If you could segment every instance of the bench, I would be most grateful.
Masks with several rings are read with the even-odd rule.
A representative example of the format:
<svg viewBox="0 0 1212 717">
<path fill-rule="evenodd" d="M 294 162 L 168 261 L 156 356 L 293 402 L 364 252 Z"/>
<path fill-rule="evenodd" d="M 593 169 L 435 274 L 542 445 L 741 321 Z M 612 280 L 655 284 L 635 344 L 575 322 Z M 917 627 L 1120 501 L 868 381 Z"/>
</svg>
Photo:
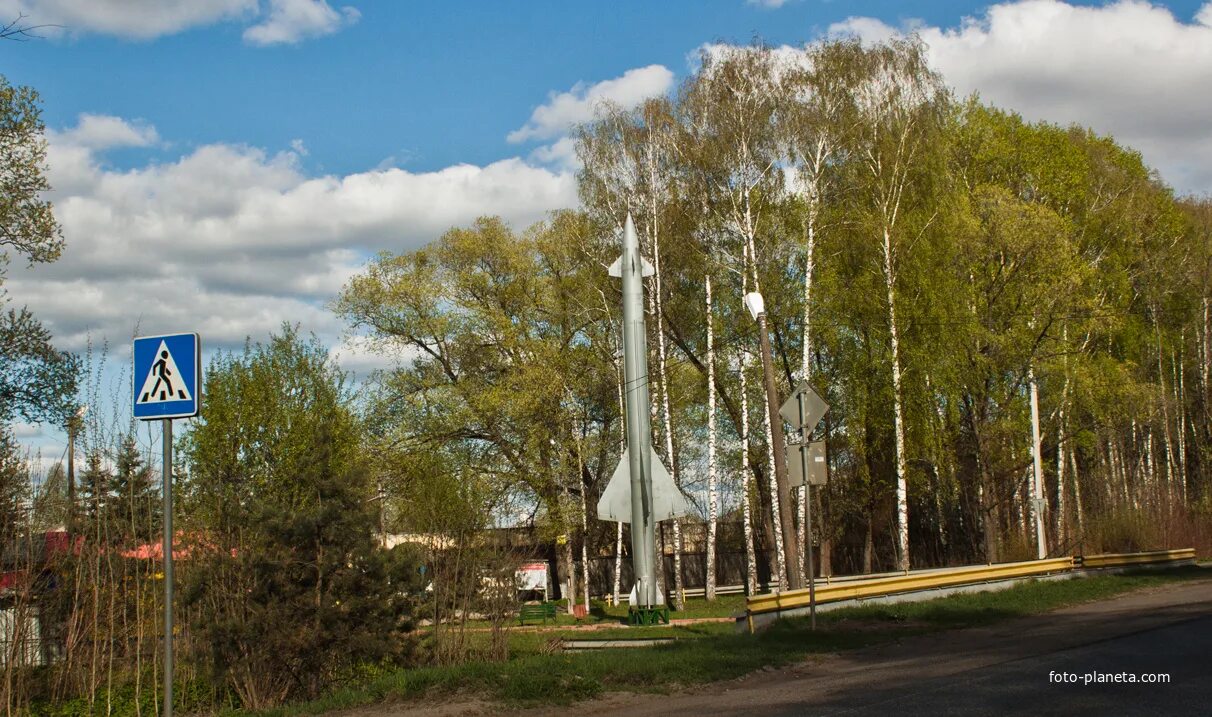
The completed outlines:
<svg viewBox="0 0 1212 717">
<path fill-rule="evenodd" d="M 524 625 L 526 620 L 542 620 L 545 624 L 548 619 L 555 621 L 556 617 L 556 606 L 552 603 L 545 603 L 534 605 L 521 605 L 518 617 L 520 625 Z"/>
</svg>

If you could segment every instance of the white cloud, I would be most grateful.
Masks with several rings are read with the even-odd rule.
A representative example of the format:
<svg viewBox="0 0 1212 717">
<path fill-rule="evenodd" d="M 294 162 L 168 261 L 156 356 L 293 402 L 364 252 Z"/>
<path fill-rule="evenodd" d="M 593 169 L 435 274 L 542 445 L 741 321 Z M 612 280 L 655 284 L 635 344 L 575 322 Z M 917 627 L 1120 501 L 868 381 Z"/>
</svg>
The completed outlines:
<svg viewBox="0 0 1212 717">
<path fill-rule="evenodd" d="M 271 0 L 268 15 L 259 23 L 246 29 L 243 34 L 245 41 L 255 45 L 267 45 L 289 43 L 296 43 L 303 39 L 331 34 L 345 26 L 356 22 L 360 17 L 358 10 L 352 7 L 342 7 L 339 13 L 324 0 Z"/>
<path fill-rule="evenodd" d="M 610 102 L 626 108 L 634 107 L 647 98 L 663 94 L 669 91 L 673 85 L 674 77 L 671 71 L 663 66 L 656 64 L 629 70 L 619 77 L 587 86 L 580 82 L 567 92 L 551 94 L 547 103 L 536 107 L 527 123 L 507 136 L 508 141 L 514 143 L 535 139 L 544 140 L 554 139 L 564 134 L 575 125 L 591 120 L 598 105 L 604 102 Z"/>
<path fill-rule="evenodd" d="M 1204 3 L 1190 23 L 1175 17 L 1170 10 L 1136 0 L 1126 0 L 1103 6 L 1076 6 L 1054 0 L 1025 0 L 991 5 L 981 17 L 965 19 L 957 28 L 940 28 L 912 22 L 905 29 L 916 31 L 928 45 L 931 62 L 961 95 L 977 91 L 987 103 L 1021 112 L 1026 118 L 1064 124 L 1079 123 L 1141 151 L 1145 159 L 1180 191 L 1212 192 L 1212 129 L 1207 122 L 1212 110 L 1212 3 Z M 829 34 L 855 34 L 867 40 L 883 39 L 898 31 L 872 18 L 852 18 L 829 27 Z"/>
<path fill-rule="evenodd" d="M 374 251 L 409 251 L 483 214 L 497 214 L 519 228 L 543 217 L 549 210 L 577 205 L 573 174 L 537 167 L 514 157 L 483 166 L 457 165 L 426 173 L 387 168 L 339 176 L 307 176 L 295 151 L 272 153 L 254 147 L 220 144 L 201 146 L 175 160 L 123 171 L 108 169 L 99 148 L 156 136 L 154 128 L 86 115 L 76 127 L 50 134 L 48 156 L 53 199 L 67 244 L 62 258 L 56 263 L 13 269 L 5 286 L 14 302 L 27 305 L 49 326 L 61 348 L 78 351 L 91 338 L 123 346 L 138 324 L 142 332 L 199 330 L 208 346 L 240 344 L 245 336 L 263 337 L 285 321 L 298 322 L 331 343 L 342 333 L 340 323 L 325 306 Z"/>
<path fill-rule="evenodd" d="M 244 41 L 257 45 L 298 42 L 303 39 L 330 34 L 357 21 L 361 14 L 352 6 L 335 10 L 324 0 L 0 0 L 0 18 L 25 17 L 28 25 L 42 25 L 36 32 L 43 35 L 105 34 L 128 39 L 151 39 L 222 22 L 253 22 L 244 32 Z"/>
<path fill-rule="evenodd" d="M 36 438 L 43 435 L 43 430 L 41 426 L 37 424 L 32 424 L 18 421 L 10 425 L 13 436 L 20 439 Z"/>
<path fill-rule="evenodd" d="M 576 155 L 576 140 L 569 136 L 565 136 L 550 144 L 540 146 L 531 152 L 530 159 L 535 162 L 547 166 L 555 167 L 565 171 L 574 172 L 578 171 L 581 166 L 580 160 Z"/>
<path fill-rule="evenodd" d="M 19 14 L 26 16 L 31 24 L 50 24 L 62 26 L 62 31 L 69 33 L 97 33 L 137 39 L 147 39 L 176 33 L 191 27 L 207 25 L 256 14 L 259 0 L 0 0 L 0 17 L 16 18 Z M 38 31 L 45 34 L 50 28 Z"/>
<path fill-rule="evenodd" d="M 788 0 L 746 0 L 748 5 L 755 5 L 767 8 L 774 9 L 781 8 Z"/>
<path fill-rule="evenodd" d="M 158 134 L 154 127 L 140 122 L 130 122 L 118 117 L 85 113 L 80 115 L 76 126 L 61 135 L 60 139 L 65 144 L 92 150 L 101 150 L 120 147 L 149 147 L 159 142 Z"/>
<path fill-rule="evenodd" d="M 395 366 L 409 363 L 420 355 L 420 351 L 412 347 L 407 347 L 385 340 L 378 340 L 362 335 L 344 336 L 341 342 L 331 347 L 329 354 L 330 358 L 345 370 L 351 372 L 356 380 L 367 379 L 373 371 L 390 369 Z"/>
</svg>

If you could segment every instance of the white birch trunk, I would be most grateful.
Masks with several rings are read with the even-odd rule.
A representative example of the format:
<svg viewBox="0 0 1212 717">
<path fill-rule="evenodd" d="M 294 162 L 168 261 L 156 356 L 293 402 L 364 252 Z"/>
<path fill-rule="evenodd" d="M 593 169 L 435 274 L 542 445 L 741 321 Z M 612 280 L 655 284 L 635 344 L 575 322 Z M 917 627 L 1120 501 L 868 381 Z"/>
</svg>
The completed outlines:
<svg viewBox="0 0 1212 717">
<path fill-rule="evenodd" d="M 665 342 L 663 328 L 661 269 L 659 241 L 657 228 L 656 207 L 654 201 L 653 214 L 649 220 L 654 272 L 654 289 L 652 293 L 654 298 L 656 332 L 658 349 L 658 360 L 664 431 L 663 429 L 667 466 L 675 485 L 680 486 L 680 472 L 676 464 L 674 452 Z M 674 605 L 677 610 L 684 610 L 684 591 L 681 565 L 682 547 L 680 519 L 674 517 L 672 521 L 674 548 Z"/>
<path fill-rule="evenodd" d="M 586 498 L 582 489 L 580 502 L 581 512 L 581 526 L 582 534 L 581 547 L 582 569 L 582 599 L 587 611 L 590 603 L 588 554 L 587 544 L 588 540 Z"/>
<path fill-rule="evenodd" d="M 1204 330 L 1200 344 L 1200 348 L 1202 352 L 1202 361 L 1200 361 L 1200 388 L 1204 390 L 1205 399 L 1208 394 L 1208 381 L 1212 372 L 1212 304 L 1208 298 L 1204 296 Z"/>
<path fill-rule="evenodd" d="M 1081 494 L 1080 477 L 1077 466 L 1075 451 L 1071 445 L 1067 452 L 1068 454 L 1074 489 L 1074 507 L 1078 533 L 1084 545 L 1084 505 Z"/>
<path fill-rule="evenodd" d="M 890 230 L 886 227 L 883 233 L 884 273 L 887 294 L 892 366 L 896 460 L 896 544 L 898 555 L 898 570 L 908 571 L 911 564 L 909 550 L 907 488 L 907 474 L 901 367 L 899 353 L 899 332 L 896 319 L 894 287 L 895 281 Z"/>
<path fill-rule="evenodd" d="M 756 594 L 758 584 L 755 546 L 750 499 L 752 487 L 748 456 L 749 436 L 746 370 L 748 366 L 748 350 L 742 349 L 740 360 L 740 402 L 741 424 L 740 429 L 743 529 L 745 540 L 747 563 L 747 595 Z"/>
<path fill-rule="evenodd" d="M 1056 462 L 1056 496 L 1057 508 L 1054 523 L 1054 533 L 1057 537 L 1058 547 L 1064 547 L 1068 545 L 1070 538 L 1066 509 L 1065 467 L 1066 467 L 1064 442 L 1068 440 L 1066 433 L 1065 414 L 1065 402 L 1068 391 L 1067 383 L 1062 393 L 1062 401 L 1059 409 L 1058 420 L 1058 436 Z"/>
<path fill-rule="evenodd" d="M 1163 347 L 1161 338 L 1160 327 L 1155 322 L 1155 331 L 1157 339 L 1159 395 L 1162 409 L 1163 427 L 1163 442 L 1164 456 L 1166 460 L 1166 493 L 1167 509 L 1172 499 L 1172 494 L 1175 477 L 1175 459 L 1173 449 L 1173 442 L 1169 416 L 1168 399 L 1164 374 Z"/>
<path fill-rule="evenodd" d="M 1174 370 L 1176 387 L 1175 392 L 1175 400 L 1178 412 L 1178 479 L 1180 490 L 1180 499 L 1185 508 L 1187 501 L 1187 462 L 1185 436 L 1187 432 L 1186 417 L 1185 385 L 1183 363 L 1178 356 L 1172 356 L 1172 366 Z"/>
<path fill-rule="evenodd" d="M 613 588 L 612 593 L 613 605 L 618 606 L 620 602 L 620 592 L 623 540 L 623 523 L 619 521 L 616 528 L 616 549 L 613 576 Z M 617 355 L 615 361 L 617 395 L 620 412 L 620 457 L 624 454 L 626 447 L 626 412 L 623 387 L 623 378 Z"/>
<path fill-rule="evenodd" d="M 621 563 L 621 555 L 623 548 L 623 523 L 619 521 L 616 525 L 616 555 L 614 563 L 612 598 L 612 604 L 617 607 L 620 603 Z"/>
<path fill-rule="evenodd" d="M 708 526 L 706 552 L 705 599 L 712 602 L 716 596 L 716 577 L 715 572 L 718 505 L 716 466 L 716 400 L 714 334 L 711 277 L 707 274 L 705 280 L 707 335 L 708 429 L 708 461 L 707 472 L 708 508 Z"/>
<path fill-rule="evenodd" d="M 809 215 L 805 230 L 805 263 L 802 355 L 800 376 L 802 380 L 810 379 L 812 348 L 811 315 L 811 304 L 814 269 L 814 256 L 817 190 L 814 184 L 809 194 Z M 799 502 L 800 516 L 797 537 L 799 544 L 800 565 L 796 567 L 800 572 L 802 585 L 807 574 L 807 561 L 808 551 L 812 549 L 812 527 L 809 523 L 809 486 L 800 486 L 797 492 Z M 802 427 L 801 432 L 801 440 L 806 443 L 811 438 L 811 427 Z"/>
</svg>

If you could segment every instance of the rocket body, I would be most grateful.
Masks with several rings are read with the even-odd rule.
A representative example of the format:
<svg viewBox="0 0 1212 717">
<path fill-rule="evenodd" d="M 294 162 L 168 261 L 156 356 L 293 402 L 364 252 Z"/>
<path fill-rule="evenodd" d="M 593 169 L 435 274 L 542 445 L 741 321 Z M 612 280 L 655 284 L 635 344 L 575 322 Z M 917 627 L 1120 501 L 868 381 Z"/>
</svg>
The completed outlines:
<svg viewBox="0 0 1212 717">
<path fill-rule="evenodd" d="M 643 307 L 643 278 L 653 273 L 652 267 L 641 256 L 632 217 L 628 214 L 623 232 L 622 255 L 610 269 L 610 273 L 622 279 L 622 335 L 627 448 L 597 506 L 600 519 L 630 523 L 633 570 L 635 579 L 631 602 L 632 607 L 653 608 L 663 601 L 656 587 L 655 521 L 687 514 L 686 500 L 652 448 L 650 419 L 651 405 L 648 387 L 647 338 Z"/>
</svg>

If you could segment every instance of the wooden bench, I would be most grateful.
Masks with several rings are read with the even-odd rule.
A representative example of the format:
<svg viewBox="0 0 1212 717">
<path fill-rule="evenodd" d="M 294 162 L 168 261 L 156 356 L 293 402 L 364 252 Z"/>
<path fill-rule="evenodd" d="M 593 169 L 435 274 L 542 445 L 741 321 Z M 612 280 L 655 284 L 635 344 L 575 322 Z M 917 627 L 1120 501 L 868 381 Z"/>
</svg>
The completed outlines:
<svg viewBox="0 0 1212 717">
<path fill-rule="evenodd" d="M 550 619 L 554 622 L 556 618 L 556 606 L 550 602 L 536 605 L 521 605 L 518 617 L 520 625 L 524 625 L 526 620 L 542 620 L 544 624 Z"/>
</svg>

